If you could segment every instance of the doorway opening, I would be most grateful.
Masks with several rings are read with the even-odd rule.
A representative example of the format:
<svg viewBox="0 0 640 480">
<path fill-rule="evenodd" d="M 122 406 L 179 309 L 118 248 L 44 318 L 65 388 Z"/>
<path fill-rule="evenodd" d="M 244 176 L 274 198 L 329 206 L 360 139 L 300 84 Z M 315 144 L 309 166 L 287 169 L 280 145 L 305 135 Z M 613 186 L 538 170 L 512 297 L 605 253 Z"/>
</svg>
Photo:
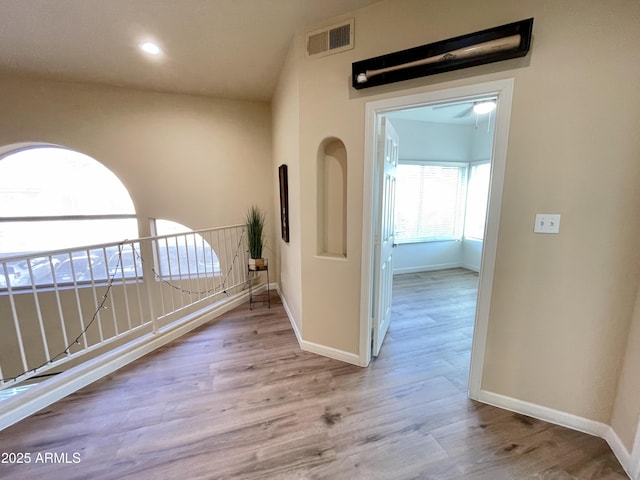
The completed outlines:
<svg viewBox="0 0 640 480">
<path fill-rule="evenodd" d="M 470 397 L 476 398 L 480 390 L 498 231 L 513 81 L 511 79 L 375 101 L 367 103 L 364 192 L 363 215 L 364 234 L 362 272 L 361 363 L 366 365 L 381 347 L 390 321 L 383 313 L 390 311 L 391 299 L 388 276 L 463 267 L 459 273 L 477 272 L 477 301 L 473 310 L 473 336 L 468 388 Z M 397 137 L 396 160 L 389 158 L 389 130 Z M 496 110 L 485 114 L 474 111 L 475 106 L 491 102 Z M 398 225 L 388 226 L 390 208 Z M 388 164 L 395 162 L 398 168 L 389 174 Z M 469 298 L 463 301 L 469 309 Z M 452 275 L 459 280 L 465 276 Z"/>
</svg>

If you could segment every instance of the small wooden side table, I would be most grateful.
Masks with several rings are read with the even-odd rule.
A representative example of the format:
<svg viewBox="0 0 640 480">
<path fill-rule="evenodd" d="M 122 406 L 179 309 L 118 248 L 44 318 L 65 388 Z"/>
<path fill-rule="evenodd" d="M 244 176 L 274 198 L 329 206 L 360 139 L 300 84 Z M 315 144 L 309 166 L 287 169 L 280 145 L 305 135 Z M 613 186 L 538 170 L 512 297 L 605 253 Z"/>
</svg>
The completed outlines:
<svg viewBox="0 0 640 480">
<path fill-rule="evenodd" d="M 267 303 L 270 310 L 270 284 L 268 262 L 265 258 L 265 266 L 247 265 L 247 281 L 249 286 L 250 302 L 250 310 L 253 310 L 253 303 Z M 262 272 L 266 272 L 267 281 L 266 288 L 267 288 L 266 293 L 258 294 L 254 294 L 253 291 L 252 272 Z"/>
</svg>

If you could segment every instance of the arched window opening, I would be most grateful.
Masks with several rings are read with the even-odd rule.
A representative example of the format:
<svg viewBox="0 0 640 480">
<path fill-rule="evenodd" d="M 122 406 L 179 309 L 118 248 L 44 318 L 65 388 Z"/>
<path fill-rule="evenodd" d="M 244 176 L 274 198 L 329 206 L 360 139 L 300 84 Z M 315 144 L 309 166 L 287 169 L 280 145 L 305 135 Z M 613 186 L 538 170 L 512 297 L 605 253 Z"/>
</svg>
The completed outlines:
<svg viewBox="0 0 640 480">
<path fill-rule="evenodd" d="M 138 237 L 138 228 L 134 205 L 126 188 L 114 173 L 93 158 L 78 152 L 58 146 L 36 146 L 13 151 L 0 158 L 0 259 L 10 257 L 60 250 L 73 250 L 83 246 L 112 243 Z M 61 284 L 105 279 L 117 265 L 117 247 L 110 249 L 83 250 L 72 253 L 57 253 L 6 263 L 7 272 L 0 272 L 0 288 L 38 285 Z"/>
<path fill-rule="evenodd" d="M 153 219 L 152 230 L 158 236 L 162 237 L 157 242 L 157 256 L 156 263 L 158 276 L 165 280 L 185 278 L 197 278 L 219 276 L 221 271 L 218 257 L 213 247 L 214 239 L 209 231 L 207 238 L 183 225 L 169 220 L 161 219 Z"/>
</svg>

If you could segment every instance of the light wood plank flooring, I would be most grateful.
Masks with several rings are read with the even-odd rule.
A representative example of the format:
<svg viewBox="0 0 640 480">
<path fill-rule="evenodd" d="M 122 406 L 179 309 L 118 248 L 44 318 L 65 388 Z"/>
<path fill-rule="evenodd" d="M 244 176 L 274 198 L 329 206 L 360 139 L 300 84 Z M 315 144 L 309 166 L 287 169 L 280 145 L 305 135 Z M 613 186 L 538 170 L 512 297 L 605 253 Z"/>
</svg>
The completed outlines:
<svg viewBox="0 0 640 480">
<path fill-rule="evenodd" d="M 0 464 L 1 479 L 384 479 L 627 479 L 603 440 L 472 401 L 465 397 L 477 275 L 460 269 L 395 277 L 394 317 L 380 357 L 365 369 L 300 351 L 280 301 L 274 296 L 271 309 L 242 307 L 126 367 L 0 433 L 0 452 L 30 452 L 32 463 L 25 465 Z M 68 454 L 68 461 L 81 460 L 74 464 L 35 463 L 38 453 Z"/>
</svg>

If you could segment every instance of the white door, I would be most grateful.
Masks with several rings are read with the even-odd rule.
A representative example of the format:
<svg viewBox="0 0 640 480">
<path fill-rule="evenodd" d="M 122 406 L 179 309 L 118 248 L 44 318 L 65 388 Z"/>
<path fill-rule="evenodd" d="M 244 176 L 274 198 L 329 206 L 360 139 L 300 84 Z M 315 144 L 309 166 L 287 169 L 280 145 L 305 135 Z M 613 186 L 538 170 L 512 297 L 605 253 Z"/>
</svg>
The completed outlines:
<svg viewBox="0 0 640 480">
<path fill-rule="evenodd" d="M 381 165 L 378 178 L 378 213 L 375 234 L 376 245 L 375 252 L 375 261 L 380 266 L 376 270 L 376 277 L 374 283 L 374 296 L 373 343 L 373 355 L 378 356 L 390 323 L 391 317 L 393 270 L 393 250 L 395 246 L 394 215 L 396 180 L 396 173 L 398 162 L 399 138 L 394 128 L 386 117 L 381 117 L 380 129 L 378 137 L 377 155 L 379 156 L 377 164 Z"/>
</svg>

